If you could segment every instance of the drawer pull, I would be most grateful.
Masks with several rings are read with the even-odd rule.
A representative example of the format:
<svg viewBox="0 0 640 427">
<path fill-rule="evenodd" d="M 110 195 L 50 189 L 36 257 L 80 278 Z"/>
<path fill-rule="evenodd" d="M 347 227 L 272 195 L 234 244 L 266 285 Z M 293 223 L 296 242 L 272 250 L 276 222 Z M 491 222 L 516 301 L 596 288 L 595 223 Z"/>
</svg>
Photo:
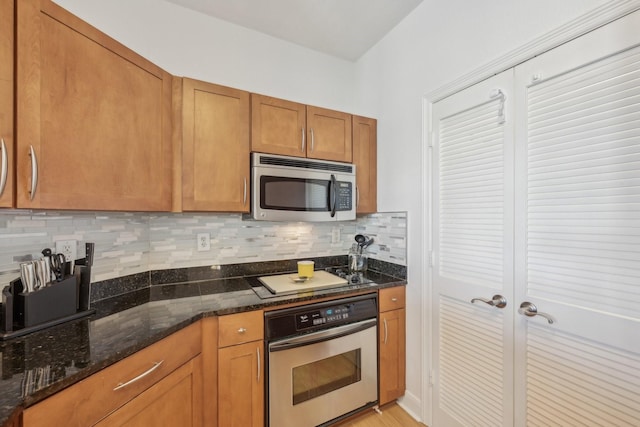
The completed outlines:
<svg viewBox="0 0 640 427">
<path fill-rule="evenodd" d="M 391 301 L 395 303 L 396 302 L 399 300 L 395 297 L 394 297 L 390 299 L 392 300 Z"/>
<path fill-rule="evenodd" d="M 247 329 L 242 327 L 240 328 L 239 328 L 237 332 L 240 334 L 244 334 L 247 330 Z"/>
<path fill-rule="evenodd" d="M 146 371 L 134 378 L 124 383 L 119 383 L 112 391 L 116 391 L 126 387 L 135 382 L 136 382 L 150 374 L 154 371 L 161 366 L 164 361 L 164 360 L 159 361 L 161 362 L 156 362 L 150 369 Z"/>
</svg>

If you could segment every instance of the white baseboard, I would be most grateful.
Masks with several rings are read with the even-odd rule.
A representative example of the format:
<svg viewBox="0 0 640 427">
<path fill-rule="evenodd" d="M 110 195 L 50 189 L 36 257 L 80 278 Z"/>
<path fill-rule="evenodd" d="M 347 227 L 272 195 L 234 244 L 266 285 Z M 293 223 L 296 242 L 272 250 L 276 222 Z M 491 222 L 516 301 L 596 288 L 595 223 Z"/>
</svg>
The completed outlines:
<svg viewBox="0 0 640 427">
<path fill-rule="evenodd" d="M 403 408 L 406 412 L 416 420 L 420 422 L 424 422 L 419 414 L 423 413 L 422 412 L 422 407 L 421 400 L 416 396 L 411 393 L 406 392 L 404 396 L 397 401 L 398 405 Z"/>
</svg>

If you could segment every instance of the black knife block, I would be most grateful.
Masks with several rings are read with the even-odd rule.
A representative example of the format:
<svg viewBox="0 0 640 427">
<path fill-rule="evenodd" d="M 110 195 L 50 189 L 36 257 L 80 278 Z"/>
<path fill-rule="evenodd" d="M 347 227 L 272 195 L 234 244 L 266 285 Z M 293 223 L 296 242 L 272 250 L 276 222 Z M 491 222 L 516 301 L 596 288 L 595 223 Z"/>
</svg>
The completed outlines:
<svg viewBox="0 0 640 427">
<path fill-rule="evenodd" d="M 90 260 L 82 259 L 76 261 L 75 275 L 69 275 L 69 262 L 66 266 L 65 277 L 61 282 L 53 282 L 48 286 L 29 293 L 23 293 L 24 287 L 20 278 L 14 280 L 2 290 L 2 304 L 0 308 L 0 340 L 3 340 L 20 336 L 62 323 L 73 320 L 93 314 L 96 311 L 89 308 L 91 272 Z"/>
<path fill-rule="evenodd" d="M 76 276 L 68 276 L 60 282 L 55 282 L 49 286 L 37 290 L 29 293 L 19 293 L 14 296 L 14 326 L 25 328 L 44 323 L 77 313 L 77 296 L 78 282 Z"/>
</svg>

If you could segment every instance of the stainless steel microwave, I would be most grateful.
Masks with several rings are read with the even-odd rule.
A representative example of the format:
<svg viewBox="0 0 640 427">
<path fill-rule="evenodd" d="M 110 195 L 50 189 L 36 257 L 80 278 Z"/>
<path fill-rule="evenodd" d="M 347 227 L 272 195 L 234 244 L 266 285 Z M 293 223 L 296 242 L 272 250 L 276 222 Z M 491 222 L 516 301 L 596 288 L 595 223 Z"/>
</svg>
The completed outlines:
<svg viewBox="0 0 640 427">
<path fill-rule="evenodd" d="M 354 220 L 356 216 L 355 187 L 356 173 L 354 164 L 258 153 L 252 153 L 251 158 L 252 186 L 251 213 L 252 219 L 274 221 L 337 221 Z"/>
</svg>

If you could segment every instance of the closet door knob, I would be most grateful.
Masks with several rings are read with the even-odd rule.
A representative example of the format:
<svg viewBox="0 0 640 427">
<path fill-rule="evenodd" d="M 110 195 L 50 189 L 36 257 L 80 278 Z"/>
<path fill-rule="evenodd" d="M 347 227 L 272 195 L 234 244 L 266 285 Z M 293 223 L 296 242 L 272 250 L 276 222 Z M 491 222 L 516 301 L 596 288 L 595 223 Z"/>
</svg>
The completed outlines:
<svg viewBox="0 0 640 427">
<path fill-rule="evenodd" d="M 470 303 L 474 303 L 477 301 L 483 302 L 491 306 L 499 308 L 504 308 L 507 304 L 507 299 L 500 295 L 494 295 L 491 300 L 490 300 L 483 298 L 473 298 Z"/>
<path fill-rule="evenodd" d="M 519 313 L 528 317 L 532 317 L 539 316 L 543 317 L 547 320 L 549 324 L 554 324 L 555 320 L 552 316 L 546 313 L 540 312 L 538 310 L 534 303 L 524 301 L 520 306 L 518 310 Z"/>
</svg>

